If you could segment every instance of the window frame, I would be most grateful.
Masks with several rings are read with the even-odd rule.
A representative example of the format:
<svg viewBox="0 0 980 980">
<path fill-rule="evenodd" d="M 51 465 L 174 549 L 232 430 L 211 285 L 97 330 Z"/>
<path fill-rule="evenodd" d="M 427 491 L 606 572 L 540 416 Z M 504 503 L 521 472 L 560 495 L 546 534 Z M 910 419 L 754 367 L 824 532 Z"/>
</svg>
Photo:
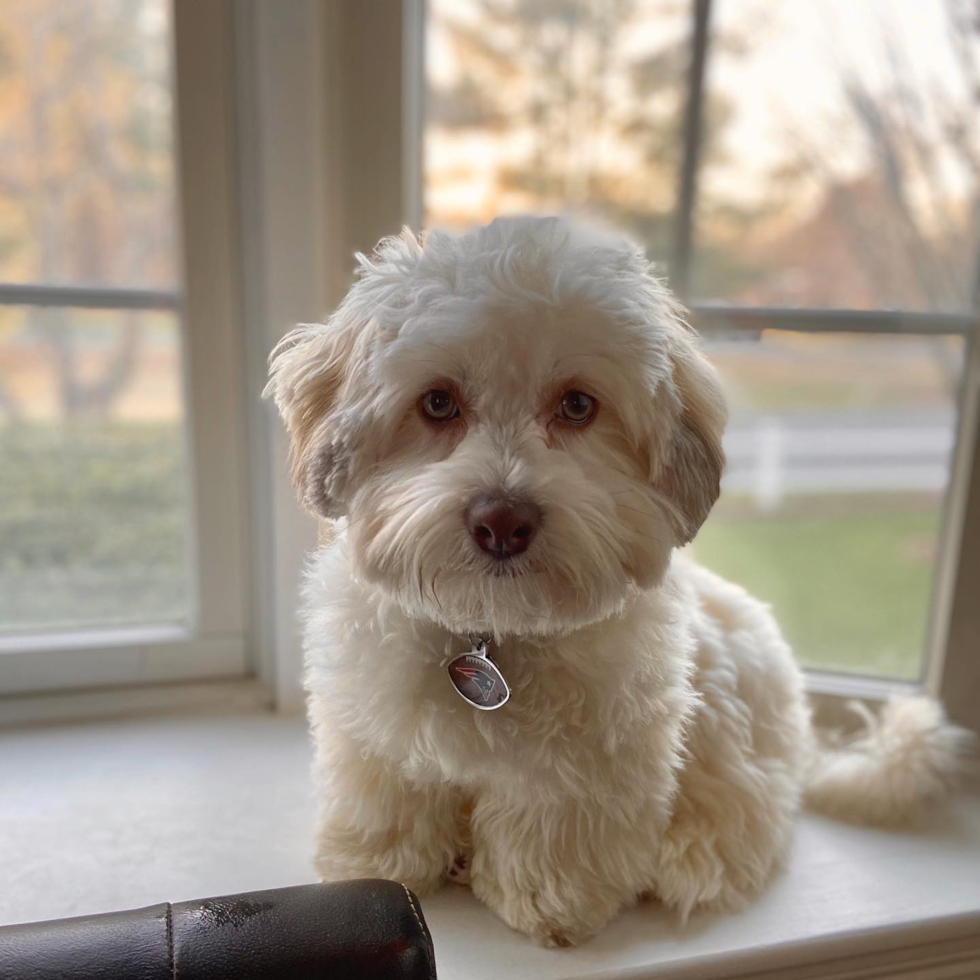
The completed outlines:
<svg viewBox="0 0 980 980">
<path fill-rule="evenodd" d="M 956 431 L 949 480 L 943 499 L 938 554 L 933 567 L 932 590 L 919 680 L 911 682 L 834 671 L 806 669 L 807 686 L 819 709 L 839 713 L 839 699 L 884 700 L 897 693 L 922 690 L 942 698 L 955 721 L 980 732 L 980 699 L 962 696 L 964 689 L 975 693 L 980 685 L 980 668 L 967 642 L 950 643 L 950 637 L 980 637 L 980 614 L 966 594 L 980 589 L 977 573 L 967 574 L 971 553 L 963 547 L 966 529 L 980 522 L 980 482 L 976 472 L 980 458 L 976 452 L 980 399 L 980 257 L 976 256 L 971 310 L 960 313 L 804 308 L 754 307 L 692 302 L 688 294 L 696 234 L 695 216 L 706 74 L 710 50 L 710 22 L 714 0 L 692 0 L 692 36 L 684 130 L 684 147 L 678 180 L 679 191 L 674 253 L 671 260 L 672 280 L 680 283 L 679 298 L 690 307 L 692 324 L 704 337 L 731 332 L 757 336 L 762 330 L 843 334 L 960 336 L 964 341 L 963 369 L 956 398 Z"/>
<path fill-rule="evenodd" d="M 960 336 L 964 341 L 964 366 L 956 401 L 957 425 L 950 477 L 943 502 L 940 550 L 934 566 L 932 591 L 920 680 L 912 682 L 824 670 L 806 669 L 807 688 L 819 712 L 840 717 L 843 700 L 883 701 L 895 694 L 921 690 L 942 697 L 955 721 L 980 732 L 980 659 L 974 655 L 980 640 L 980 607 L 970 596 L 980 595 L 980 534 L 964 538 L 965 529 L 980 526 L 980 456 L 975 449 L 980 428 L 980 259 L 978 255 L 972 309 L 959 313 L 747 306 L 692 301 L 689 292 L 696 242 L 696 215 L 706 75 L 711 53 L 711 20 L 713 0 L 690 0 L 691 36 L 682 137 L 683 150 L 677 175 L 678 203 L 669 268 L 672 288 L 689 310 L 691 323 L 703 337 L 740 335 L 751 341 L 764 330 L 843 334 Z M 427 3 L 420 2 L 405 30 L 405 90 L 413 95 L 402 101 L 413 108 L 405 117 L 405 175 L 419 172 L 415 162 L 424 133 L 424 40 Z"/>
<path fill-rule="evenodd" d="M 79 689 L 114 685 L 113 703 L 121 703 L 127 684 L 142 705 L 141 686 L 202 678 L 254 678 L 280 709 L 296 710 L 302 705 L 302 648 L 296 611 L 303 560 L 316 541 L 316 526 L 298 507 L 286 473 L 286 438 L 272 408 L 261 401 L 268 351 L 294 322 L 318 318 L 338 302 L 352 279 L 351 255 L 405 224 L 419 229 L 422 215 L 422 148 L 426 0 L 378 0 L 360 5 L 297 0 L 282 6 L 255 0 L 217 0 L 209 4 L 173 4 L 177 130 L 186 278 L 182 302 L 195 511 L 198 606 L 209 613 L 188 632 L 160 627 L 47 634 L 0 639 L 0 693 Z M 895 334 L 957 334 L 966 338 L 966 362 L 960 394 L 954 465 L 944 509 L 941 556 L 936 566 L 926 674 L 921 684 L 827 672 L 807 672 L 807 684 L 818 706 L 838 710 L 845 697 L 874 701 L 919 687 L 943 697 L 957 721 L 980 730 L 980 660 L 974 656 L 980 628 L 980 455 L 975 452 L 980 414 L 980 328 L 977 315 L 742 307 L 694 303 L 691 320 L 706 335 L 736 331 L 752 336 L 762 329 Z M 700 94 L 686 106 L 685 157 L 677 179 L 690 206 L 678 219 L 675 242 L 693 253 Z M 709 54 L 710 0 L 692 0 L 692 14 L 704 53 L 691 61 L 692 93 L 701 92 Z"/>
<path fill-rule="evenodd" d="M 181 331 L 185 445 L 189 464 L 188 561 L 191 601 L 188 625 L 160 624 L 13 633 L 0 637 L 0 695 L 19 695 L 68 689 L 240 677 L 251 673 L 250 616 L 246 596 L 249 568 L 248 546 L 242 337 L 239 328 L 239 282 L 236 262 L 237 214 L 228 4 L 183 4 L 171 2 L 171 62 L 174 100 L 174 154 L 183 290 L 176 291 L 38 284 L 0 284 L 0 303 L 7 305 L 173 311 Z"/>
</svg>

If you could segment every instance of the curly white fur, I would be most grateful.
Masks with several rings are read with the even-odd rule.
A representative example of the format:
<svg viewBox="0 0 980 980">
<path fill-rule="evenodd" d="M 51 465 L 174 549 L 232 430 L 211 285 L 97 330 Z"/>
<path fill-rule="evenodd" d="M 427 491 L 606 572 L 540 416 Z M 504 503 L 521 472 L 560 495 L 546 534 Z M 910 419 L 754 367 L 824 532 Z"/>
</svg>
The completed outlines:
<svg viewBox="0 0 980 980">
<path fill-rule="evenodd" d="M 274 351 L 270 388 L 291 432 L 293 474 L 302 499 L 320 517 L 338 521 L 338 534 L 311 564 L 305 595 L 307 677 L 321 815 L 316 864 L 324 879 L 383 875 L 423 892 L 441 885 L 461 853 L 471 853 L 471 888 L 512 926 L 548 945 L 578 942 L 598 931 L 621 908 L 650 892 L 685 915 L 697 906 L 737 907 L 765 884 L 783 856 L 802 794 L 824 809 L 861 818 L 900 820 L 947 791 L 956 741 L 932 701 L 892 706 L 865 742 L 832 753 L 816 749 L 798 669 L 767 607 L 673 551 L 692 539 L 718 495 L 725 409 L 717 379 L 675 303 L 636 247 L 551 219 L 503 219 L 459 239 L 435 233 L 422 243 L 406 232 L 361 260 L 361 277 L 328 323 L 299 327 Z M 485 492 L 532 498 L 545 516 L 531 548 L 502 567 L 472 542 L 462 520 L 467 501 Z M 453 692 L 443 666 L 475 629 L 494 635 L 493 653 L 514 694 L 501 711 L 476 712 Z M 427 424 L 416 409 L 421 394 L 435 386 L 457 392 L 463 416 L 448 428 Z M 592 394 L 600 407 L 593 424 L 574 430 L 555 421 L 554 404 L 570 387 Z"/>
</svg>

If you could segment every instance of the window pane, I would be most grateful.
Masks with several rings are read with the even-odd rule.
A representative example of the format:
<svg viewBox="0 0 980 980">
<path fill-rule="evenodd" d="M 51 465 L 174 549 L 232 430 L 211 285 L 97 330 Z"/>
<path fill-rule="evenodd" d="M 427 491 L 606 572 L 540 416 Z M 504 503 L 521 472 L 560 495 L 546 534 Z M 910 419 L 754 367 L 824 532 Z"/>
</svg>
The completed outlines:
<svg viewBox="0 0 980 980">
<path fill-rule="evenodd" d="M 706 136 L 701 176 L 695 296 L 752 305 L 968 310 L 977 252 L 977 176 L 980 171 L 980 28 L 972 0 L 793 0 L 717 0 L 713 9 L 712 42 L 707 79 Z"/>
<path fill-rule="evenodd" d="M 428 87 L 425 138 L 425 225 L 460 229 L 509 213 L 583 212 L 628 230 L 646 245 L 652 258 L 665 261 L 670 250 L 690 28 L 689 3 L 672 0 L 431 0 L 429 7 L 426 74 Z"/>
<path fill-rule="evenodd" d="M 171 114 L 169 2 L 161 0 L 0 0 L 0 281 L 172 287 L 176 284 L 174 179 Z"/>
<path fill-rule="evenodd" d="M 773 605 L 785 635 L 806 666 L 907 679 L 920 676 L 942 511 L 954 439 L 955 399 L 962 362 L 962 344 L 958 338 L 802 334 L 766 331 L 760 341 L 711 341 L 707 349 L 725 379 L 732 416 L 725 442 L 728 463 L 722 497 L 692 546 L 696 558 Z"/>
<path fill-rule="evenodd" d="M 187 511 L 179 332 L 175 316 L 165 313 L 0 308 L 0 539 L 0 632 L 187 621 L 189 614 L 187 558 Z"/>
</svg>

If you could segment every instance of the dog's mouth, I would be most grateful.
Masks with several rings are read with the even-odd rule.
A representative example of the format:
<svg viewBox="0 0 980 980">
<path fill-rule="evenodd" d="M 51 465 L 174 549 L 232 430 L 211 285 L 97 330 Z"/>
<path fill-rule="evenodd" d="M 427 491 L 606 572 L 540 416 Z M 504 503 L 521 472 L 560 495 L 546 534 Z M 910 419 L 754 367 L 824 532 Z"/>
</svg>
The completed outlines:
<svg viewBox="0 0 980 980">
<path fill-rule="evenodd" d="M 506 580 L 523 578 L 540 571 L 539 562 L 525 554 L 513 555 L 487 555 L 473 549 L 464 560 L 462 567 L 469 574 L 497 580 Z"/>
<path fill-rule="evenodd" d="M 476 571 L 484 576 L 495 579 L 516 579 L 528 576 L 540 570 L 539 563 L 532 557 L 526 554 L 494 556 L 479 555 L 471 567 Z"/>
<path fill-rule="evenodd" d="M 531 570 L 528 562 L 519 560 L 514 558 L 504 558 L 500 559 L 495 559 L 487 568 L 486 572 L 490 577 L 514 579 L 522 577 L 530 573 Z"/>
</svg>

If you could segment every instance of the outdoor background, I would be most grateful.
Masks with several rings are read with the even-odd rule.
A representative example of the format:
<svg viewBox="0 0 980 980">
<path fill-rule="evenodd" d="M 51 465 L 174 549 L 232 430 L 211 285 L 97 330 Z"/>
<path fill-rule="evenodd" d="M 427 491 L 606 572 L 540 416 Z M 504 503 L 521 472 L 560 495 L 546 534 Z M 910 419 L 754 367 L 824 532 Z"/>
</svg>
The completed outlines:
<svg viewBox="0 0 980 980">
<path fill-rule="evenodd" d="M 189 615 L 188 554 L 189 510 L 185 471 L 179 320 L 173 313 L 0 306 L 0 633 L 186 621 Z M 58 284 L 179 290 L 173 133 L 169 4 L 160 0 L 0 0 L 0 282 Z"/>
<path fill-rule="evenodd" d="M 712 23 L 691 301 L 750 305 L 956 311 L 969 309 L 976 267 L 980 160 L 980 5 L 974 0 L 717 0 Z M 725 377 L 732 406 L 724 496 L 693 546 L 698 558 L 773 604 L 788 637 L 806 664 L 911 679 L 920 669 L 954 430 L 962 344 L 950 337 L 820 335 L 766 330 L 754 336 L 709 338 L 707 347 Z M 183 621 L 189 617 L 186 463 L 179 321 L 175 314 L 0 307 L 0 633 Z M 512 212 L 581 212 L 631 232 L 670 278 L 692 6 L 680 0 L 432 0 L 427 34 L 424 193 L 426 225 L 461 229 Z M 171 101 L 169 5 L 164 0 L 0 0 L 0 282 L 121 286 L 180 292 Z"/>
<path fill-rule="evenodd" d="M 980 5 L 973 0 L 716 0 L 711 24 L 690 300 L 766 306 L 953 311 L 969 309 L 976 266 L 980 160 Z M 955 338 L 825 335 L 764 331 L 757 338 L 708 340 L 708 349 L 724 376 L 732 409 L 723 497 L 692 547 L 698 559 L 772 603 L 796 652 L 809 665 L 913 679 L 920 671 L 951 449 L 962 347 Z M 425 147 L 426 225 L 460 229 L 507 212 L 577 212 L 629 230 L 670 279 L 692 19 L 690 3 L 674 0 L 432 0 L 428 38 L 428 124 Z"/>
</svg>

